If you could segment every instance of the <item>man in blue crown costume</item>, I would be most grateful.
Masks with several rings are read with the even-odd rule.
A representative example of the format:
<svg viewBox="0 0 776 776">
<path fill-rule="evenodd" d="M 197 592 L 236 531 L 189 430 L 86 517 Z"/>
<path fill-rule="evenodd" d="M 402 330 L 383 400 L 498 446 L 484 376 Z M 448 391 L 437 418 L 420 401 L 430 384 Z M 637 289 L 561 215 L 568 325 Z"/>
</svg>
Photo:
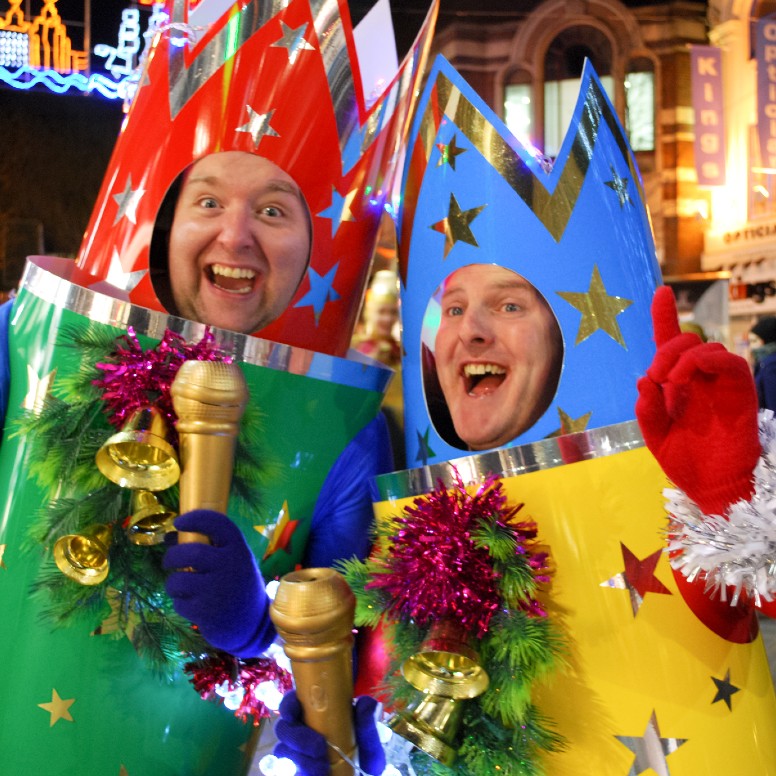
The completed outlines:
<svg viewBox="0 0 776 776">
<path fill-rule="evenodd" d="M 377 665 L 376 682 L 394 679 L 399 648 L 403 677 L 419 692 L 388 724 L 440 763 L 411 759 L 418 772 L 464 776 L 592 773 L 615 776 L 650 772 L 686 776 L 728 772 L 771 773 L 775 768 L 776 701 L 755 614 L 774 611 L 774 418 L 758 416 L 753 380 L 744 360 L 679 329 L 671 290 L 661 285 L 641 179 L 617 116 L 592 68 L 586 65 L 570 130 L 553 165 L 512 134 L 445 60 L 439 59 L 431 69 L 410 136 L 399 225 L 407 459 L 421 468 L 378 477 L 376 559 L 348 578 L 364 587 L 391 590 L 387 600 L 364 590 L 362 623 L 379 621 L 404 639 L 385 642 L 394 663 Z M 501 530 L 525 513 L 553 567 L 528 616 L 504 595 L 493 604 L 461 558 L 473 524 L 462 520 L 471 504 L 486 497 L 495 477 L 507 500 Z M 446 697 L 435 683 L 417 680 L 432 653 L 445 653 L 433 621 L 417 652 L 402 662 L 418 620 L 446 598 L 452 613 L 496 611 L 488 628 L 464 645 L 480 653 L 491 683 L 468 697 L 457 739 L 442 721 Z M 552 646 L 528 639 L 519 651 L 504 649 L 526 627 L 536 637 L 544 620 L 563 637 L 561 666 L 552 661 Z M 563 366 L 544 365 L 550 393 L 522 390 L 539 354 L 552 361 L 560 348 Z M 298 760 L 314 739 L 298 728 L 290 739 Z M 545 343 L 526 353 L 502 344 L 520 330 L 520 343 Z M 445 559 L 440 544 L 452 549 L 449 576 L 439 580 Z M 401 747 L 387 752 L 407 772 Z M 397 599 L 407 605 L 407 621 L 397 615 Z M 466 674 L 447 675 L 454 690 Z M 467 587 L 450 590 L 459 572 Z"/>
<path fill-rule="evenodd" d="M 366 46 L 352 30 L 346 4 L 171 0 L 142 75 L 76 262 L 44 257 L 30 258 L 16 301 L 1 310 L 0 396 L 4 422 L 0 470 L 7 486 L 0 531 L 3 625 L 0 652 L 11 669 L 1 706 L 0 771 L 11 773 L 239 774 L 250 767 L 250 724 L 270 715 L 271 696 L 288 688 L 288 673 L 264 652 L 275 637 L 263 584 L 303 565 L 322 566 L 368 550 L 371 510 L 368 478 L 393 466 L 379 406 L 389 370 L 345 356 L 368 275 L 369 262 L 424 62 L 435 10 L 395 76 L 372 88 L 357 71 Z M 130 460 L 140 449 L 132 418 L 150 409 L 168 422 L 154 457 L 176 445 L 169 393 L 176 369 L 190 360 L 238 362 L 251 395 L 241 428 L 228 515 L 198 510 L 176 518 L 178 530 L 206 534 L 210 544 L 157 545 L 176 510 L 177 488 L 161 487 L 157 459 Z M 124 487 L 98 473 L 94 455 L 104 447 L 117 458 L 118 440 L 132 439 L 127 464 L 152 476 L 141 486 Z M 160 532 L 149 532 L 139 519 L 150 491 Z"/>
</svg>

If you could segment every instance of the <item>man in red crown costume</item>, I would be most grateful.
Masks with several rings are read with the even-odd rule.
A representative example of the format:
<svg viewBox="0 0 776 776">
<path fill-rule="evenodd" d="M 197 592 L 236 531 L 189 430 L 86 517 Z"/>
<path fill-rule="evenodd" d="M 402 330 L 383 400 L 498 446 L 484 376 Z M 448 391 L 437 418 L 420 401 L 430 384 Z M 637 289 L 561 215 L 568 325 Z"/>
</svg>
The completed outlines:
<svg viewBox="0 0 776 776">
<path fill-rule="evenodd" d="M 166 7 L 170 20 L 159 29 L 122 130 L 75 265 L 41 257 L 31 259 L 18 303 L 2 308 L 0 336 L 12 343 L 0 360 L 0 406 L 6 420 L 3 450 L 5 473 L 20 471 L 10 430 L 19 413 L 20 363 L 35 361 L 35 347 L 13 344 L 30 325 L 26 317 L 42 296 L 37 281 L 55 282 L 54 308 L 66 293 L 114 310 L 104 322 L 135 335 L 147 333 L 129 320 L 162 321 L 184 336 L 214 332 L 217 345 L 260 374 L 247 383 L 277 380 L 288 389 L 259 388 L 259 404 L 270 425 L 302 426 L 316 447 L 326 450 L 324 427 L 341 417 L 348 430 L 317 463 L 312 453 L 289 449 L 288 468 L 303 492 L 304 471 L 323 468 L 309 480 L 319 490 L 308 515 L 284 504 L 273 532 L 257 536 L 219 512 L 196 510 L 176 519 L 176 528 L 206 534 L 211 544 L 174 545 L 166 552 L 167 590 L 178 613 L 192 622 L 211 646 L 238 659 L 258 658 L 275 638 L 257 554 L 266 580 L 299 566 L 329 566 L 337 559 L 367 553 L 371 518 L 370 477 L 391 469 L 390 447 L 375 388 L 386 373 L 381 367 L 346 359 L 381 218 L 393 181 L 436 13 L 435 5 L 398 72 L 375 84 L 362 84 L 360 58 L 346 3 L 260 0 L 170 0 Z M 72 773 L 74 769 L 129 773 L 238 773 L 235 763 L 247 760 L 231 743 L 248 733 L 215 734 L 219 749 L 207 741 L 184 698 L 172 701 L 166 732 L 152 733 L 141 711 L 119 710 L 124 696 L 138 696 L 140 685 L 131 672 L 89 664 L 82 666 L 100 701 L 94 709 L 105 724 L 116 711 L 126 720 L 126 748 L 85 724 L 66 731 L 71 736 L 33 746 L 4 724 L 10 739 L 0 743 L 0 764 L 10 772 Z M 15 640 L 0 645 L 5 661 L 20 664 L 35 616 L 25 601 L 30 578 L 15 573 L 6 589 L 19 630 Z M 2 569 L 18 569 L 24 557 L 21 506 L 9 490 L 8 519 L 0 532 Z M 56 686 L 29 708 L 51 712 L 52 733 L 78 717 L 67 710 L 76 701 Z M 145 704 L 149 718 L 168 702 L 148 695 Z M 111 684 L 122 683 L 135 689 L 112 698 Z M 78 743 L 84 733 L 102 744 Z M 357 713 L 369 716 L 375 704 L 366 704 Z M 364 397 L 363 406 L 353 402 L 353 389 Z M 317 387 L 332 399 L 316 400 Z M 184 739 L 192 750 L 181 760 Z M 297 414 L 289 397 L 303 404 Z M 282 474 L 268 492 L 288 478 Z M 266 406 L 276 395 L 278 409 Z"/>
</svg>

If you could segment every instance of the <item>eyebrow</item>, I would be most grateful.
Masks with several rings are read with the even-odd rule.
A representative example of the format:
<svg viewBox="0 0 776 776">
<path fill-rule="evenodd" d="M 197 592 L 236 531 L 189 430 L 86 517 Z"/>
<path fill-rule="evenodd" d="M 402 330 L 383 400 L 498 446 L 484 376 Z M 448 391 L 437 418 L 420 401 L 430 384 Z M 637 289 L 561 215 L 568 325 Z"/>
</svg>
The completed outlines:
<svg viewBox="0 0 776 776">
<path fill-rule="evenodd" d="M 276 192 L 287 193 L 291 195 L 301 197 L 301 190 L 294 184 L 287 181 L 276 179 L 272 179 L 266 183 L 265 189 L 270 192 Z M 186 180 L 184 185 L 196 184 L 217 185 L 222 183 L 223 179 L 216 176 L 204 175 L 198 176 L 194 175 Z"/>
<path fill-rule="evenodd" d="M 531 290 L 535 291 L 535 287 L 525 279 L 517 278 L 496 281 L 489 285 L 494 290 Z M 465 284 L 461 283 L 445 288 L 442 296 L 443 300 L 449 294 L 460 292 L 466 288 Z"/>
</svg>

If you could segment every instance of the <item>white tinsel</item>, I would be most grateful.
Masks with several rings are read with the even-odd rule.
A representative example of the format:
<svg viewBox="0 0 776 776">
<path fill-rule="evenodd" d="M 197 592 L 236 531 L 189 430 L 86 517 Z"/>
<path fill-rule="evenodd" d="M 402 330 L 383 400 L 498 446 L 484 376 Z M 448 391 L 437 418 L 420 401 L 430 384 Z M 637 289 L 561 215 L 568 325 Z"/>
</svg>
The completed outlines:
<svg viewBox="0 0 776 776">
<path fill-rule="evenodd" d="M 755 493 L 750 501 L 739 501 L 730 506 L 725 515 L 705 515 L 683 491 L 666 489 L 667 508 L 672 518 L 668 529 L 669 551 L 680 553 L 670 559 L 671 564 L 691 581 L 701 574 L 705 574 L 707 591 L 716 591 L 723 600 L 727 599 L 727 586 L 733 589 L 731 605 L 735 605 L 743 591 L 759 605 L 761 599 L 772 601 L 776 596 L 776 420 L 770 410 L 762 410 L 759 416 L 759 434 L 762 452 L 754 473 Z"/>
</svg>

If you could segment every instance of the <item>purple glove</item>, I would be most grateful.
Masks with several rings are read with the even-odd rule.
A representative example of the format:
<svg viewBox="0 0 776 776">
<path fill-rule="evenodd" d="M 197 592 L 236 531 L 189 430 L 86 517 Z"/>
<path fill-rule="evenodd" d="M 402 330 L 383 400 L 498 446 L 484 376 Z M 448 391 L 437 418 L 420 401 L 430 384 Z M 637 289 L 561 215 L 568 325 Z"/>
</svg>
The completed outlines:
<svg viewBox="0 0 776 776">
<path fill-rule="evenodd" d="M 288 758 L 296 764 L 300 776 L 328 776 L 330 769 L 328 757 L 328 747 L 324 737 L 304 724 L 302 708 L 294 690 L 286 694 L 279 707 L 280 719 L 274 729 L 279 742 L 274 749 L 275 756 Z M 354 708 L 354 729 L 360 767 L 362 771 L 373 776 L 380 776 L 385 769 L 386 763 L 384 751 L 379 739 L 374 715 L 377 704 L 376 700 L 368 696 L 363 696 L 357 699 Z"/>
<path fill-rule="evenodd" d="M 269 616 L 269 602 L 254 556 L 236 525 L 223 514 L 208 510 L 195 510 L 176 518 L 175 525 L 178 530 L 203 533 L 210 537 L 212 544 L 195 543 L 175 544 L 168 549 L 164 558 L 164 568 L 172 571 L 167 580 L 166 589 L 173 602 L 176 612 L 196 625 L 205 639 L 213 646 L 238 657 L 249 658 L 257 657 L 270 645 L 276 633 Z"/>
</svg>

